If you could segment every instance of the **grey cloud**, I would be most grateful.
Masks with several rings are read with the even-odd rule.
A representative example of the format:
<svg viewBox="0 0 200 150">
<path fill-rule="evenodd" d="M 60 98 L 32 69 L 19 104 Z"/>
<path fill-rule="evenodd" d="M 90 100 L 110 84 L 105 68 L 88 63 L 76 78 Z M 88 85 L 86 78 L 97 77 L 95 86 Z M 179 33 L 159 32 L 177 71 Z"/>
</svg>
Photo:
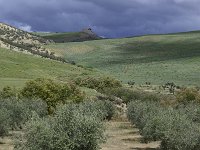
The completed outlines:
<svg viewBox="0 0 200 150">
<path fill-rule="evenodd" d="M 0 0 L 0 20 L 17 26 L 28 27 L 36 31 L 78 31 L 85 27 L 91 27 L 100 35 L 108 37 L 122 37 L 134 35 L 139 35 L 153 33 L 163 33 L 196 30 L 200 29 L 200 9 L 198 8 L 200 4 L 200 0 L 5 0 Z"/>
</svg>

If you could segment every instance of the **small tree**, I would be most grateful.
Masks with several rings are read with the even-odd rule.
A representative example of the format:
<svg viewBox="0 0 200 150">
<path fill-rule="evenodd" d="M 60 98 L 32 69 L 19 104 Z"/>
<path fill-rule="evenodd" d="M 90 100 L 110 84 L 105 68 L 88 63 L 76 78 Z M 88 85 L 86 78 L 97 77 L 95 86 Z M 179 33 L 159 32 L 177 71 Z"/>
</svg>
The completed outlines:
<svg viewBox="0 0 200 150">
<path fill-rule="evenodd" d="M 75 85 L 71 84 L 64 84 L 56 82 L 50 79 L 46 79 L 38 78 L 38 79 L 31 81 L 27 82 L 25 86 L 22 90 L 21 92 L 22 96 L 26 97 L 27 98 L 39 98 L 43 100 L 47 103 L 49 113 L 52 113 L 55 108 L 57 104 L 61 103 L 64 104 L 72 102 L 76 102 L 77 103 L 81 102 L 84 98 L 84 93 L 81 92 Z"/>
</svg>

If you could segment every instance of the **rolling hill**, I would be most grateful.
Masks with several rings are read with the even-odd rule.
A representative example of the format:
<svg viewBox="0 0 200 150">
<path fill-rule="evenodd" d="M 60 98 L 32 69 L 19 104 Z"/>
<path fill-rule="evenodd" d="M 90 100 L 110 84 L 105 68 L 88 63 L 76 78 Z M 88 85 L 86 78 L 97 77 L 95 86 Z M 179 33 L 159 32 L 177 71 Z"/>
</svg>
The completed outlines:
<svg viewBox="0 0 200 150">
<path fill-rule="evenodd" d="M 78 67 L 74 65 L 64 63 L 53 60 L 47 59 L 42 58 L 35 55 L 26 54 L 5 49 L 1 48 L 0 49 L 0 89 L 6 86 L 12 86 L 19 87 L 23 86 L 26 81 L 32 79 L 38 78 L 40 77 L 45 78 L 49 78 L 61 81 L 65 81 L 65 82 L 69 81 L 73 78 L 81 76 L 99 76 L 100 74 L 99 72 L 92 69 L 90 69 Z"/>
<path fill-rule="evenodd" d="M 2 23 L 0 23 L 0 47 L 16 51 L 23 52 L 40 56 L 42 57 L 51 59 L 67 63 L 71 63 L 61 57 L 56 56 L 55 52 L 54 54 L 43 46 L 49 43 L 54 43 L 52 42 L 54 41 L 45 39 L 37 35 L 24 31 L 9 25 Z"/>
<path fill-rule="evenodd" d="M 146 82 L 150 82 L 153 84 L 163 84 L 167 82 L 174 82 L 179 85 L 200 85 L 200 31 L 194 31 L 193 32 L 162 35 L 149 35 L 138 37 L 127 38 L 121 39 L 110 39 L 104 40 L 90 41 L 78 43 L 70 43 L 50 44 L 46 45 L 46 47 L 69 60 L 73 60 L 77 63 L 83 65 L 100 69 L 113 75 L 117 78 L 121 80 L 125 83 L 129 81 L 134 81 L 138 84 L 143 84 Z"/>
<path fill-rule="evenodd" d="M 62 41 L 67 43 L 59 43 L 52 42 L 52 39 L 46 39 L 43 37 L 54 37 L 60 40 L 65 40 L 66 34 L 69 41 L 73 39 L 72 37 L 81 32 L 73 33 L 36 33 L 29 33 L 2 23 L 0 25 L 0 47 L 2 47 L 0 50 L 0 69 L 2 70 L 0 74 L 1 82 L 1 86 L 11 82 L 18 85 L 28 79 L 39 77 L 44 77 L 57 78 L 62 80 L 66 78 L 74 77 L 84 75 L 100 75 L 100 73 L 95 74 L 95 71 L 87 68 L 96 68 L 107 74 L 114 76 L 125 83 L 132 81 L 136 82 L 136 84 L 143 84 L 147 82 L 160 85 L 169 82 L 173 82 L 179 85 L 187 85 L 199 86 L 200 82 L 199 73 L 200 75 L 200 31 L 195 31 L 182 33 L 178 33 L 162 35 L 149 35 L 137 37 L 133 37 L 118 39 L 107 39 L 79 42 L 72 42 Z M 82 65 L 87 67 L 78 67 L 68 64 L 54 61 L 56 60 L 66 62 L 61 60 L 67 60 L 67 62 L 74 62 L 80 66 Z M 46 57 L 46 55 L 56 59 L 52 60 L 46 59 L 37 56 L 39 51 L 39 56 Z M 89 28 L 82 32 L 92 32 Z M 28 54 L 13 52 L 15 51 L 26 52 Z M 29 54 L 36 54 L 35 56 Z"/>
<path fill-rule="evenodd" d="M 27 48 L 33 48 L 31 49 L 38 47 L 38 50 L 41 50 L 41 46 L 50 42 L 51 41 L 42 38 L 38 36 L 34 35 L 30 33 L 19 29 L 9 25 L 8 24 L 0 23 L 0 41 L 1 47 L 11 49 L 19 50 L 24 47 L 24 49 Z M 11 48 L 12 47 L 14 48 Z"/>
<path fill-rule="evenodd" d="M 71 64 L 66 60 L 45 48 L 44 45 L 51 43 L 55 43 L 50 40 L 45 39 L 37 35 L 27 32 L 21 30 L 6 24 L 0 22 L 0 89 L 6 86 L 14 86 L 19 87 L 23 86 L 26 81 L 32 79 L 42 77 L 49 78 L 57 80 L 66 82 L 71 81 L 71 79 L 76 77 L 83 76 L 99 76 L 103 75 L 103 74 L 93 69 L 85 67 L 79 67 Z"/>
<path fill-rule="evenodd" d="M 75 42 L 80 42 L 94 40 L 98 40 L 103 38 L 100 37 L 92 31 L 93 30 L 89 28 L 87 29 L 83 29 L 82 31 L 78 32 L 70 32 L 62 33 L 56 32 L 58 33 L 44 33 L 40 32 L 36 33 L 35 34 L 40 36 L 45 39 L 48 40 L 55 41 L 53 42 L 58 43 Z"/>
</svg>

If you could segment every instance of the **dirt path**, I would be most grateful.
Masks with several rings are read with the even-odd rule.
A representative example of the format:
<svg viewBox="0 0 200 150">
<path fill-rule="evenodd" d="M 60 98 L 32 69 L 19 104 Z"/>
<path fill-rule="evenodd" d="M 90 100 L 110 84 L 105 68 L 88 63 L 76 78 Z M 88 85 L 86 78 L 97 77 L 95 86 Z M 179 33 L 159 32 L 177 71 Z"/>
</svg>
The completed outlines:
<svg viewBox="0 0 200 150">
<path fill-rule="evenodd" d="M 4 137 L 6 138 L 1 139 L 3 138 L 0 138 L 0 150 L 13 150 L 14 148 L 12 140 L 8 137 Z"/>
<path fill-rule="evenodd" d="M 109 122 L 106 124 L 107 128 L 106 133 L 107 137 L 107 141 L 106 143 L 102 145 L 102 149 L 100 150 L 153 150 L 157 148 L 159 148 L 159 142 L 154 142 L 146 144 L 145 143 L 141 143 L 141 139 L 142 139 L 141 135 L 139 134 L 139 130 L 130 124 L 130 122 L 126 121 L 113 121 Z"/>
</svg>

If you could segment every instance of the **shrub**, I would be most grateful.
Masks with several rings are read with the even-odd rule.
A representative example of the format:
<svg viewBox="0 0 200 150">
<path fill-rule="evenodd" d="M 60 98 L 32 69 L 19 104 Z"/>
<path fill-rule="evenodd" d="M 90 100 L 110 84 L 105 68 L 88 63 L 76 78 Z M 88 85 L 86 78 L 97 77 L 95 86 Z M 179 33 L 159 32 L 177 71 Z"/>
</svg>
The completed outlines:
<svg viewBox="0 0 200 150">
<path fill-rule="evenodd" d="M 145 125 L 147 120 L 153 115 L 157 114 L 159 110 L 158 109 L 157 104 L 150 102 L 133 101 L 132 102 L 128 104 L 128 109 L 127 114 L 128 118 L 132 123 L 137 125 L 138 128 L 142 130 L 143 129 Z"/>
<path fill-rule="evenodd" d="M 133 81 L 129 81 L 127 82 L 129 86 L 130 84 L 131 86 L 135 85 L 135 82 Z"/>
<path fill-rule="evenodd" d="M 83 114 L 90 114 L 88 115 L 92 114 L 96 116 L 96 118 L 99 118 L 101 120 L 106 120 L 104 119 L 111 120 L 115 113 L 116 108 L 115 107 L 113 103 L 109 101 L 105 100 L 106 101 L 101 101 L 89 102 L 91 103 L 87 102 L 86 102 L 79 106 L 80 107 L 82 107 L 81 111 L 82 110 L 84 111 Z"/>
<path fill-rule="evenodd" d="M 67 104 L 69 105 L 62 106 L 56 111 L 54 116 L 46 118 L 40 118 L 36 115 L 32 116 L 32 120 L 27 123 L 27 127 L 23 136 L 22 134 L 21 140 L 22 142 L 18 141 L 17 146 L 16 144 L 15 149 L 20 150 L 34 150 L 38 149 L 59 150 L 95 150 L 99 149 L 99 144 L 103 142 L 104 140 L 103 128 L 103 124 L 100 118 L 98 117 L 96 112 L 88 109 L 89 108 L 83 107 L 85 104 L 73 105 L 75 104 Z"/>
<path fill-rule="evenodd" d="M 114 88 L 110 89 L 106 89 L 105 88 L 104 93 L 110 96 L 112 96 L 112 95 L 120 98 L 123 99 L 124 102 L 127 103 L 131 101 L 138 100 L 142 98 L 142 92 L 138 91 L 134 91 L 124 88 Z"/>
<path fill-rule="evenodd" d="M 75 83 L 80 86 L 87 87 L 93 89 L 97 89 L 95 90 L 101 91 L 106 88 L 115 88 L 120 87 L 122 86 L 120 81 L 114 79 L 109 77 L 104 77 L 98 78 L 88 77 L 86 78 L 77 78 L 75 79 Z"/>
<path fill-rule="evenodd" d="M 18 93 L 17 93 L 16 89 L 11 88 L 10 86 L 7 86 L 3 88 L 1 92 L 0 90 L 0 97 L 4 99 L 8 98 L 17 97 Z"/>
<path fill-rule="evenodd" d="M 10 118 L 9 114 L 10 114 L 8 110 L 4 108 L 0 108 L 0 137 L 2 137 L 8 134 L 10 121 L 11 121 Z"/>
<path fill-rule="evenodd" d="M 177 93 L 176 98 L 177 96 L 177 102 L 185 105 L 186 104 L 187 104 L 191 102 L 196 102 L 200 103 L 200 96 L 199 92 L 195 89 L 185 89 L 181 90 L 181 91 Z"/>
<path fill-rule="evenodd" d="M 110 120 L 111 120 L 115 113 L 116 109 L 113 103 L 107 100 L 108 101 L 104 101 L 103 103 L 106 113 L 105 119 Z"/>
<path fill-rule="evenodd" d="M 200 133 L 198 125 L 194 123 L 189 119 L 185 116 L 178 114 L 177 116 L 174 116 L 174 118 L 171 117 L 172 121 L 171 122 L 171 129 L 166 130 L 164 138 L 162 138 L 161 147 L 164 150 L 197 150 L 200 148 L 194 149 L 199 145 L 198 140 L 200 136 Z M 168 121 L 170 120 L 169 118 Z"/>
<path fill-rule="evenodd" d="M 84 97 L 84 93 L 81 92 L 75 85 L 71 84 L 63 84 L 52 81 L 54 80 L 48 79 L 44 79 L 38 78 L 38 79 L 31 81 L 27 82 L 25 87 L 23 88 L 21 93 L 23 97 L 30 98 L 39 98 L 43 100 L 47 103 L 49 115 L 50 114 L 55 110 L 56 105 L 61 103 L 64 104 L 72 102 L 76 102 L 77 103 L 83 101 Z"/>
<path fill-rule="evenodd" d="M 188 116 L 188 118 L 190 118 L 193 122 L 200 123 L 200 107 L 198 103 L 190 103 L 186 105 L 179 105 L 177 108 L 177 110 L 183 113 L 183 114 Z"/>
<path fill-rule="evenodd" d="M 24 123 L 30 119 L 32 112 L 33 111 L 34 111 L 40 116 L 45 116 L 47 113 L 47 107 L 44 102 L 43 102 L 40 100 L 18 100 L 14 98 L 9 98 L 11 99 L 0 99 L 0 109 L 6 109 L 9 113 L 9 120 L 11 120 L 8 127 L 13 129 L 20 128 L 24 125 Z"/>
<path fill-rule="evenodd" d="M 129 103 L 129 102 L 138 100 L 147 101 L 160 101 L 160 96 L 157 94 L 146 92 L 135 90 L 131 90 L 126 88 L 120 87 L 122 88 L 118 88 L 106 89 L 105 88 L 104 93 L 110 96 L 115 96 L 121 98 L 125 103 Z"/>
</svg>

